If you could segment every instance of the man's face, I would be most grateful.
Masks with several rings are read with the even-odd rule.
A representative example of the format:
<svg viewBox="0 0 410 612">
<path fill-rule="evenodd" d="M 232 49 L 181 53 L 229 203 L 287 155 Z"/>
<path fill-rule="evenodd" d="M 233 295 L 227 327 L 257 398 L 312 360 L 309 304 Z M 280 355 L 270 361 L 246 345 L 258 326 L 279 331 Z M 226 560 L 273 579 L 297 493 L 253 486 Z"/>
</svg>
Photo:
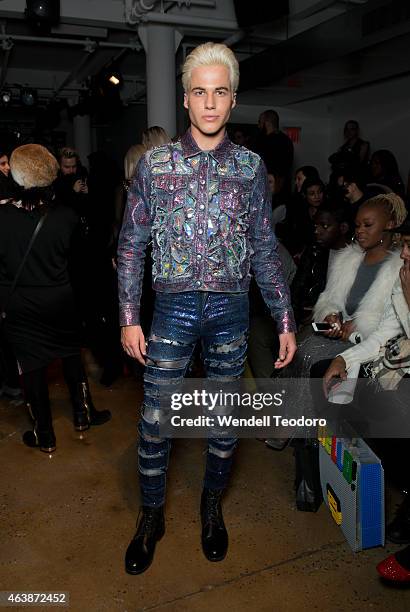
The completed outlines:
<svg viewBox="0 0 410 612">
<path fill-rule="evenodd" d="M 355 123 L 348 122 L 346 125 L 345 129 L 345 133 L 346 137 L 347 138 L 351 139 L 357 137 L 358 133 L 358 129 Z"/>
<path fill-rule="evenodd" d="M 401 242 L 402 248 L 400 257 L 405 261 L 410 262 L 410 235 L 402 235 L 401 238 Z"/>
<path fill-rule="evenodd" d="M 315 217 L 314 222 L 314 226 L 316 241 L 321 247 L 330 248 L 341 238 L 341 233 L 340 224 L 336 222 L 336 221 L 330 213 L 324 211 L 318 213 Z"/>
<path fill-rule="evenodd" d="M 216 136 L 223 130 L 230 116 L 231 110 L 235 105 L 235 95 L 232 91 L 229 76 L 229 71 L 226 66 L 218 65 L 200 66 L 193 69 L 191 73 L 190 90 L 184 94 L 184 107 L 188 110 L 193 136 L 211 137 Z"/>
<path fill-rule="evenodd" d="M 75 157 L 68 158 L 64 157 L 62 157 L 60 163 L 60 167 L 62 175 L 67 176 L 76 174 L 77 170 L 77 161 Z"/>
<path fill-rule="evenodd" d="M 0 172 L 2 172 L 7 178 L 8 176 L 10 171 L 10 167 L 9 162 L 7 155 L 3 155 L 5 156 L 0 157 Z"/>
</svg>

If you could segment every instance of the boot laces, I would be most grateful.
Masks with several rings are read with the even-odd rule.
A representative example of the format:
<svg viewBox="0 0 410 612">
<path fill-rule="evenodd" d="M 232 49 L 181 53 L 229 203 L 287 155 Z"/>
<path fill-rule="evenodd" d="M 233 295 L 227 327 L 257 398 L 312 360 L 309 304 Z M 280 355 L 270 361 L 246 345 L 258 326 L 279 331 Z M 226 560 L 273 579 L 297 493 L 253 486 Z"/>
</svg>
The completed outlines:
<svg viewBox="0 0 410 612">
<path fill-rule="evenodd" d="M 220 508 L 219 504 L 220 500 L 220 492 L 212 493 L 214 492 L 208 492 L 205 498 L 205 514 L 207 521 L 214 523 L 219 523 L 220 519 Z"/>
<path fill-rule="evenodd" d="M 159 516 L 158 509 L 154 508 L 149 508 L 145 510 L 144 509 L 143 513 L 140 531 L 143 534 L 149 537 L 154 536 L 157 529 L 158 525 Z"/>
</svg>

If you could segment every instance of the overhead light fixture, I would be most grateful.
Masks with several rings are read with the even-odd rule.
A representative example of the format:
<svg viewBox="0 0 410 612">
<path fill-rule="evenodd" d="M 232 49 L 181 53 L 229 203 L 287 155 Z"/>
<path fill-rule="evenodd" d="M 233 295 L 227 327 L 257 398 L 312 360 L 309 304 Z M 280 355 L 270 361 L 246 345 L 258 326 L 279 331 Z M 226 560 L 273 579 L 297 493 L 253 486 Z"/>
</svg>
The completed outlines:
<svg viewBox="0 0 410 612">
<path fill-rule="evenodd" d="M 104 67 L 101 72 L 101 77 L 102 85 L 104 86 L 117 88 L 122 86 L 123 80 L 122 76 L 116 64 L 112 63 Z"/>
<path fill-rule="evenodd" d="M 31 88 L 25 87 L 21 89 L 20 96 L 20 100 L 23 105 L 23 106 L 32 107 L 36 105 L 38 100 L 38 94 L 36 90 Z"/>
<path fill-rule="evenodd" d="M 27 20 L 31 22 L 38 30 L 48 32 L 50 31 L 52 25 L 58 24 L 60 17 L 60 0 L 26 0 L 26 9 L 25 13 Z"/>
<path fill-rule="evenodd" d="M 0 95 L 1 103 L 5 106 L 9 105 L 12 99 L 12 93 L 10 90 L 6 89 L 3 89 Z"/>
<path fill-rule="evenodd" d="M 114 74 L 112 74 L 112 75 L 108 77 L 109 82 L 111 82 L 114 86 L 118 86 L 120 83 L 120 78 Z"/>
</svg>

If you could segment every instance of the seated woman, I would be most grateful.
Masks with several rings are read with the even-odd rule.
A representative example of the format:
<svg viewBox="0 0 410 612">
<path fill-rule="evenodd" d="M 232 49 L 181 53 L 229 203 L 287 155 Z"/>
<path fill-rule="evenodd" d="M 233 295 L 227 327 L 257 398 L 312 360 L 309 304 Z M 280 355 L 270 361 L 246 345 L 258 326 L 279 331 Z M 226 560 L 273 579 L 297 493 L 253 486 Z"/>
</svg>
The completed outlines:
<svg viewBox="0 0 410 612">
<path fill-rule="evenodd" d="M 313 378 L 324 375 L 324 388 L 328 391 L 333 379 L 345 380 L 352 369 L 358 365 L 373 363 L 386 353 L 386 346 L 387 341 L 400 335 L 404 338 L 410 339 L 410 219 L 396 230 L 402 237 L 402 247 L 401 256 L 403 262 L 390 299 L 378 328 L 363 342 L 341 353 L 332 362 L 324 361 L 315 364 L 311 373 Z M 392 415 L 395 419 L 398 414 L 403 415 L 403 407 L 407 407 L 404 414 L 408 412 L 408 389 L 404 380 L 400 380 L 395 388 L 397 392 L 380 390 L 376 385 L 367 385 L 363 393 L 357 392 L 355 400 L 358 406 L 376 406 L 382 406 L 385 413 L 388 406 L 388 416 Z M 383 578 L 395 582 L 410 582 L 410 545 L 403 550 L 387 558 L 378 565 L 378 571 Z M 408 494 L 393 523 L 387 527 L 386 536 L 394 542 L 410 543 L 410 498 Z M 396 445 L 405 447 L 404 457 L 408 459 L 408 438 L 398 438 L 402 431 L 396 431 Z M 410 377 L 410 367 L 404 367 L 401 373 L 402 377 Z M 407 421 L 402 425 L 408 429 L 408 419 L 404 416 Z M 408 461 L 404 466 L 408 473 Z"/>
<path fill-rule="evenodd" d="M 314 230 L 313 219 L 319 207 L 324 203 L 325 191 L 324 184 L 318 176 L 304 179 L 300 192 L 293 200 L 287 211 L 286 219 L 282 227 L 278 228 L 278 236 L 294 258 L 297 263 L 301 255 L 306 247 L 314 242 Z"/>
<path fill-rule="evenodd" d="M 369 336 L 377 327 L 391 294 L 392 287 L 401 264 L 399 251 L 394 247 L 390 230 L 402 223 L 407 214 L 404 202 L 395 194 L 378 195 L 366 201 L 360 208 L 356 217 L 355 230 L 356 243 L 342 250 L 338 256 L 334 258 L 331 272 L 325 289 L 319 297 L 314 309 L 313 316 L 314 321 L 325 321 L 332 324 L 332 330 L 324 333 L 330 351 L 332 344 L 329 340 L 341 339 L 342 342 L 358 342 Z"/>
</svg>

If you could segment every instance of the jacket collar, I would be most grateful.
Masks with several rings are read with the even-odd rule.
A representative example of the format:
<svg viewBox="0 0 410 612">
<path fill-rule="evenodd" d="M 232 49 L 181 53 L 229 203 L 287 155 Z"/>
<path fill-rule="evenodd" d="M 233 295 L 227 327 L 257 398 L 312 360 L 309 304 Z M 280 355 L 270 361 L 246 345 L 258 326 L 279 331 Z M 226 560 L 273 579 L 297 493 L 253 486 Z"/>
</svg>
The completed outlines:
<svg viewBox="0 0 410 612">
<path fill-rule="evenodd" d="M 226 132 L 225 133 L 224 139 L 219 143 L 215 149 L 208 152 L 220 164 L 225 162 L 229 154 L 231 153 L 235 146 L 229 138 Z M 194 139 L 189 128 L 181 138 L 181 142 L 184 158 L 188 158 L 200 154 L 201 150 Z"/>
</svg>

